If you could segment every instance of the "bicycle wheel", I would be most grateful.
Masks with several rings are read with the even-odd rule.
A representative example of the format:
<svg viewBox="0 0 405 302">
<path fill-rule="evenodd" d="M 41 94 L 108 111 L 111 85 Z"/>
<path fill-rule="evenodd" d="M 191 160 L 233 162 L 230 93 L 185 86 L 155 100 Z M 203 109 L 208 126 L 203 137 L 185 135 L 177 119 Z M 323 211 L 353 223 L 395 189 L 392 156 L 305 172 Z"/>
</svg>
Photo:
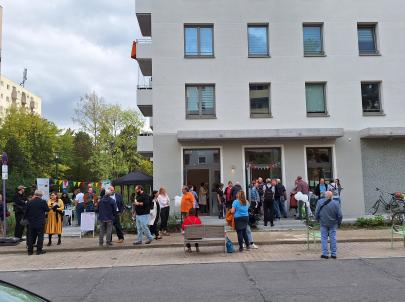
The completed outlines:
<svg viewBox="0 0 405 302">
<path fill-rule="evenodd" d="M 374 204 L 369 210 L 369 212 L 371 215 L 375 215 L 377 213 L 379 206 L 380 202 L 378 199 Z"/>
<path fill-rule="evenodd" d="M 405 212 L 398 212 L 392 215 L 392 223 L 393 229 L 397 232 L 401 230 L 405 220 Z"/>
</svg>

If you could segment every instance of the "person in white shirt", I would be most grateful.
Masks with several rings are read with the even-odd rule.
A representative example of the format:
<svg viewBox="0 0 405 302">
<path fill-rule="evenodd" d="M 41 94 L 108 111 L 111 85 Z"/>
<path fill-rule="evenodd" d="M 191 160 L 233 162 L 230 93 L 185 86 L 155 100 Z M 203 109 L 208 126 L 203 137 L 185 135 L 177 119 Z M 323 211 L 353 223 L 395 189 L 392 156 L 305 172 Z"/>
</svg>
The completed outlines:
<svg viewBox="0 0 405 302">
<path fill-rule="evenodd" d="M 168 217 L 169 219 L 170 207 L 170 199 L 165 188 L 161 187 L 159 191 L 159 194 L 157 198 L 158 201 L 160 206 L 161 229 L 163 235 L 169 235 L 167 227 Z"/>
<path fill-rule="evenodd" d="M 81 224 L 81 215 L 84 211 L 84 194 L 79 190 L 81 189 L 77 189 L 75 193 L 76 212 L 79 227 Z"/>
</svg>

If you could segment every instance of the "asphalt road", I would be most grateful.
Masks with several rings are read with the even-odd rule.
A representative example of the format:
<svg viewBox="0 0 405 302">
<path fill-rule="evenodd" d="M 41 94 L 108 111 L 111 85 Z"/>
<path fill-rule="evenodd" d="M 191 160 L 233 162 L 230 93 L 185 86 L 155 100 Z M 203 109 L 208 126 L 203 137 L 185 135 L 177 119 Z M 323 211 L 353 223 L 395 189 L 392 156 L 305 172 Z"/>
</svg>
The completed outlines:
<svg viewBox="0 0 405 302">
<path fill-rule="evenodd" d="M 405 258 L 390 259 L 332 260 L 306 261 L 268 262 L 158 266 L 65 270 L 56 270 L 0 273 L 0 279 L 10 282 L 37 293 L 53 301 L 110 301 L 114 302 L 129 301 L 177 302 L 192 301 L 298 301 L 322 302 L 327 301 L 405 301 Z"/>
</svg>

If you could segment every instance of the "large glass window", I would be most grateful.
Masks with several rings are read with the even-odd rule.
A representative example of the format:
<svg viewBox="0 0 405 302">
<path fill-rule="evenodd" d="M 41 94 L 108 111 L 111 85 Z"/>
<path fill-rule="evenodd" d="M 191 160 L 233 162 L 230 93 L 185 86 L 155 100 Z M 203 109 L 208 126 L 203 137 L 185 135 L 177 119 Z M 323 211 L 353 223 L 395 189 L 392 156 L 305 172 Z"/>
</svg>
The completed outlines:
<svg viewBox="0 0 405 302">
<path fill-rule="evenodd" d="M 310 116 L 312 114 L 317 115 L 321 114 L 322 115 L 326 115 L 327 113 L 326 106 L 325 87 L 325 83 L 307 83 L 305 84 L 306 92 L 306 102 L 307 112 Z"/>
<path fill-rule="evenodd" d="M 270 106 L 270 84 L 249 84 L 250 104 L 250 113 L 251 117 L 267 117 L 271 115 Z"/>
<path fill-rule="evenodd" d="M 268 25 L 248 25 L 248 52 L 250 57 L 260 57 L 269 56 L 268 30 Z"/>
<path fill-rule="evenodd" d="M 322 24 L 304 24 L 303 29 L 304 50 L 304 54 L 309 56 L 314 55 L 322 55 L 324 54 L 323 43 L 323 28 Z"/>
<path fill-rule="evenodd" d="M 382 111 L 381 100 L 381 92 L 380 83 L 376 82 L 374 82 L 368 83 L 364 82 L 361 84 L 362 96 L 362 103 L 363 113 L 381 113 Z"/>
<path fill-rule="evenodd" d="M 245 149 L 246 173 L 246 185 L 248 186 L 252 180 L 257 179 L 260 177 L 264 179 L 269 178 L 277 178 L 282 179 L 282 153 L 281 148 L 277 147 L 273 147 L 269 148 L 251 148 Z"/>
<path fill-rule="evenodd" d="M 186 106 L 187 118 L 215 117 L 215 85 L 186 85 Z"/>
<path fill-rule="evenodd" d="M 370 54 L 377 54 L 378 52 L 377 46 L 376 31 L 376 26 L 375 24 L 371 25 L 365 25 L 359 24 L 358 27 L 358 42 L 360 55 L 361 54 L 365 55 Z"/>
<path fill-rule="evenodd" d="M 211 57 L 214 55 L 213 40 L 213 25 L 186 25 L 184 30 L 185 32 L 185 57 Z"/>
<path fill-rule="evenodd" d="M 307 167 L 307 171 L 309 184 L 312 189 L 319 183 L 319 178 L 324 178 L 329 183 L 333 181 L 333 166 L 332 147 L 306 147 Z"/>
</svg>

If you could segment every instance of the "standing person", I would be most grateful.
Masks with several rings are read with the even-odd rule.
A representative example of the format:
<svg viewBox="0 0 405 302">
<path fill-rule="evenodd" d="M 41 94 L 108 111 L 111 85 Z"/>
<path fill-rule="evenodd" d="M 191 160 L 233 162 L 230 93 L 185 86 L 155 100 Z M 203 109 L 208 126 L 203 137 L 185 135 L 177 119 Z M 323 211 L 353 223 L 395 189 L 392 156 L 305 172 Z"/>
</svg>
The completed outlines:
<svg viewBox="0 0 405 302">
<path fill-rule="evenodd" d="M 168 221 L 170 210 L 170 199 L 165 188 L 161 187 L 159 190 L 158 197 L 158 201 L 160 206 L 160 210 L 161 226 L 162 234 L 167 236 L 169 235 L 167 225 L 168 225 Z"/>
<path fill-rule="evenodd" d="M 223 189 L 224 185 L 221 183 L 217 186 L 216 191 L 216 197 L 218 209 L 218 215 L 219 219 L 224 219 L 224 211 L 225 201 Z"/>
<path fill-rule="evenodd" d="M 205 183 L 201 183 L 200 185 L 198 197 L 198 200 L 200 208 L 200 213 L 207 213 L 207 196 L 208 190 L 205 185 Z"/>
<path fill-rule="evenodd" d="M 234 183 L 236 184 L 232 187 L 231 194 L 231 198 L 232 202 L 237 199 L 237 193 L 242 190 L 242 188 L 239 182 L 238 181 Z"/>
<path fill-rule="evenodd" d="M 189 188 L 187 186 L 183 186 L 182 190 L 183 196 L 182 194 L 181 205 L 181 214 L 182 220 L 187 216 L 191 208 L 194 208 L 194 203 L 195 199 L 192 193 L 190 191 L 189 193 Z"/>
<path fill-rule="evenodd" d="M 343 189 L 342 185 L 341 187 L 340 180 L 338 179 L 334 179 L 336 180 L 332 183 L 328 185 L 328 190 L 331 191 L 332 191 L 334 197 L 332 198 L 336 199 L 340 199 L 341 192 Z"/>
<path fill-rule="evenodd" d="M 254 208 L 254 212 L 255 214 L 259 214 L 259 209 L 260 197 L 258 189 L 259 185 L 258 181 L 257 180 L 252 188 L 251 187 L 249 199 L 252 207 Z"/>
<path fill-rule="evenodd" d="M 157 240 L 162 238 L 159 233 L 158 224 L 158 223 L 160 216 L 160 206 L 157 198 L 158 198 L 158 193 L 159 192 L 154 190 L 151 197 L 151 205 L 149 221 L 149 229 L 151 233 L 152 236 Z"/>
<path fill-rule="evenodd" d="M 61 199 L 63 201 L 65 208 L 71 207 L 72 203 L 71 199 L 69 197 L 68 193 L 64 192 L 63 194 L 62 192 Z"/>
<path fill-rule="evenodd" d="M 24 194 L 25 192 L 25 187 L 21 185 L 17 187 L 17 191 L 13 198 L 13 207 L 15 214 L 15 226 L 14 237 L 18 238 L 21 241 L 23 241 L 22 237 L 24 232 L 25 226 L 21 224 L 21 220 L 23 219 L 25 212 L 27 204 L 27 200 Z"/>
<path fill-rule="evenodd" d="M 197 193 L 195 190 L 196 187 L 192 185 L 189 185 L 188 187 L 190 194 L 191 192 L 194 198 L 194 202 L 193 206 L 196 210 L 196 216 L 198 216 L 199 206 L 198 194 Z"/>
<path fill-rule="evenodd" d="M 137 185 L 135 189 L 136 193 L 136 198 L 134 202 L 134 205 L 136 216 L 137 240 L 134 243 L 134 245 L 138 245 L 142 244 L 143 240 L 143 236 L 147 237 L 145 244 L 149 244 L 154 240 L 151 234 L 148 226 L 150 214 L 151 205 L 149 204 L 151 203 L 149 195 L 145 194 L 141 185 Z"/>
<path fill-rule="evenodd" d="M 122 195 L 116 192 L 114 186 L 110 186 L 109 189 L 111 194 L 111 198 L 115 201 L 116 205 L 116 215 L 114 215 L 114 220 L 113 225 L 116 231 L 116 232 L 118 238 L 117 243 L 123 243 L 124 241 L 124 235 L 123 230 L 121 224 L 120 217 L 124 210 L 124 207 Z"/>
<path fill-rule="evenodd" d="M 232 202 L 233 202 L 231 198 L 231 193 L 233 185 L 234 184 L 230 181 L 228 181 L 228 183 L 227 187 L 226 187 L 224 192 L 225 198 L 225 203 L 226 209 L 230 209 L 232 206 Z"/>
<path fill-rule="evenodd" d="M 75 198 L 74 198 L 76 206 L 76 213 L 78 224 L 79 227 L 81 224 L 81 215 L 84 211 L 84 194 L 79 190 L 81 189 L 77 189 L 76 191 L 75 189 Z"/>
<path fill-rule="evenodd" d="M 262 177 L 259 177 L 258 180 L 258 189 L 260 200 L 258 206 L 258 213 L 261 213 L 261 209 L 263 205 L 264 195 L 264 190 L 265 184 Z"/>
<path fill-rule="evenodd" d="M 309 191 L 309 187 L 308 183 L 303 180 L 301 176 L 298 176 L 296 180 L 296 188 L 295 190 L 297 193 L 300 192 L 303 194 L 308 196 Z M 295 219 L 298 220 L 302 220 L 303 216 L 303 205 L 304 205 L 302 200 L 299 200 L 298 203 L 298 214 L 299 216 Z"/>
<path fill-rule="evenodd" d="M 187 225 L 200 225 L 202 224 L 200 218 L 199 219 L 196 215 L 196 212 L 194 208 L 191 208 L 188 215 L 182 224 L 182 232 L 184 232 L 186 224 Z M 187 252 L 191 253 L 192 252 L 190 243 L 185 244 L 187 248 Z M 196 252 L 200 252 L 198 243 L 195 243 Z"/>
<path fill-rule="evenodd" d="M 61 245 L 61 239 L 63 220 L 63 215 L 64 205 L 62 200 L 58 198 L 57 192 L 53 192 L 50 194 L 50 198 L 48 202 L 48 206 L 49 210 L 48 217 L 45 228 L 45 233 L 48 234 L 48 242 L 47 246 L 52 246 L 52 235 L 54 234 L 58 235 L 58 240 L 57 245 Z"/>
<path fill-rule="evenodd" d="M 247 234 L 246 230 L 248 225 L 249 218 L 248 213 L 249 204 L 246 199 L 245 194 L 242 190 L 237 193 L 236 199 L 232 205 L 231 213 L 234 214 L 235 226 L 237 233 L 238 238 L 239 250 L 241 253 L 243 250 L 243 241 L 245 242 L 246 250 L 250 250 L 250 243 Z"/>
<path fill-rule="evenodd" d="M 106 238 L 106 245 L 109 246 L 113 245 L 112 242 L 112 230 L 114 218 L 117 214 L 115 201 L 111 197 L 111 192 L 108 188 L 104 193 L 103 197 L 101 198 L 97 208 L 98 214 L 98 218 L 100 225 L 99 242 L 99 246 L 103 246 L 104 240 L 104 234 Z"/>
<path fill-rule="evenodd" d="M 90 187 L 89 186 L 88 191 L 85 195 L 84 193 L 84 201 L 85 211 L 88 212 L 94 212 L 94 209 L 97 205 L 98 201 L 98 197 L 95 193 L 92 187 Z"/>
<path fill-rule="evenodd" d="M 328 187 L 326 183 L 324 178 L 320 178 L 318 183 L 315 188 L 315 195 L 319 198 L 317 199 L 324 198 L 325 196 L 325 194 L 328 189 Z"/>
<path fill-rule="evenodd" d="M 46 201 L 42 199 L 43 194 L 42 191 L 36 190 L 33 198 L 27 205 L 26 211 L 24 217 L 24 219 L 28 220 L 28 232 L 29 236 L 27 239 L 28 255 L 32 255 L 34 243 L 37 242 L 37 255 L 44 254 L 43 247 L 44 234 L 45 218 L 45 213 L 49 212 L 49 208 Z"/>
<path fill-rule="evenodd" d="M 277 183 L 275 189 L 275 194 L 274 199 L 275 197 L 275 202 L 276 217 L 279 218 L 282 216 L 287 219 L 287 213 L 285 207 L 285 201 L 287 198 L 286 190 L 284 185 L 282 184 L 280 179 L 275 180 Z"/>
<path fill-rule="evenodd" d="M 275 187 L 276 183 L 275 180 L 266 179 L 266 184 L 263 189 L 264 193 L 263 194 L 263 202 L 264 222 L 264 226 L 267 226 L 268 221 L 270 221 L 270 224 L 272 228 L 274 225 L 274 203 Z"/>
<path fill-rule="evenodd" d="M 340 205 L 338 200 L 333 199 L 333 193 L 330 191 L 326 191 L 325 198 L 318 200 L 316 208 L 316 218 L 320 223 L 321 238 L 322 252 L 321 258 L 327 259 L 329 258 L 328 243 L 328 236 L 330 240 L 331 259 L 337 259 L 337 249 L 336 232 L 342 221 L 342 214 Z"/>
</svg>

